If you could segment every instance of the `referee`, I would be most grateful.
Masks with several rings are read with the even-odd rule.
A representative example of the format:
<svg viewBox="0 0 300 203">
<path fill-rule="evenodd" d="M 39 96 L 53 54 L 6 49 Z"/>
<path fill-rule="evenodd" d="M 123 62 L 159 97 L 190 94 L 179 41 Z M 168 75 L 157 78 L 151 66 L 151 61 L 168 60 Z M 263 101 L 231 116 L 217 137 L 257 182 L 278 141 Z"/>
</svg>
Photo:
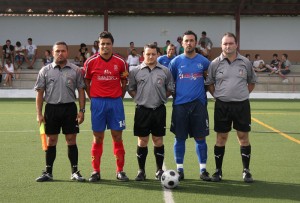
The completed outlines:
<svg viewBox="0 0 300 203">
<path fill-rule="evenodd" d="M 212 181 L 217 182 L 221 181 L 222 177 L 222 164 L 225 151 L 225 147 L 232 124 L 237 133 L 237 137 L 239 141 L 243 167 L 243 180 L 248 183 L 253 182 L 253 179 L 249 169 L 251 151 L 251 147 L 249 139 L 249 134 L 251 127 L 251 115 L 250 110 L 249 95 L 255 87 L 256 75 L 252 67 L 252 63 L 246 58 L 240 55 L 237 51 L 237 41 L 235 35 L 231 33 L 225 33 L 222 39 L 221 48 L 222 46 L 222 52 L 220 56 L 213 60 L 209 67 L 206 84 L 209 85 L 208 89 L 212 96 L 216 99 L 214 115 L 214 129 L 217 133 L 217 139 L 214 148 L 216 171 L 212 176 Z"/>
<path fill-rule="evenodd" d="M 167 102 L 167 98 L 174 92 L 173 78 L 169 69 L 157 62 L 158 53 L 156 45 L 152 44 L 149 44 L 144 47 L 144 59 L 143 63 L 129 73 L 129 85 L 128 92 L 134 99 L 137 105 L 136 106 L 134 121 L 134 135 L 138 137 L 138 144 L 136 153 L 139 167 L 138 173 L 135 179 L 137 181 L 143 181 L 146 179 L 145 166 L 146 159 L 148 152 L 149 135 L 152 134 L 152 139 L 154 147 L 154 153 L 156 161 L 156 166 L 157 168 L 155 176 L 156 180 L 160 180 L 163 173 L 162 167 L 164 159 L 164 153 L 163 136 L 165 136 L 166 126 L 166 108 L 164 104 Z"/>
<path fill-rule="evenodd" d="M 56 42 L 53 47 L 54 62 L 43 67 L 40 71 L 34 88 L 37 92 L 36 100 L 37 120 L 40 126 L 43 122 L 45 125 L 45 132 L 47 136 L 48 149 L 46 151 L 46 169 L 41 176 L 36 179 L 37 182 L 49 181 L 53 180 L 52 170 L 54 161 L 56 157 L 56 147 L 61 127 L 68 146 L 68 155 L 71 165 L 71 179 L 76 180 L 81 182 L 86 180 L 81 175 L 77 168 L 78 160 L 78 149 L 76 143 L 76 136 L 79 131 L 79 125 L 84 121 L 85 103 L 85 97 L 84 88 L 85 86 L 80 68 L 75 65 L 68 62 L 68 45 L 64 42 Z M 77 111 L 76 98 L 75 90 L 78 89 L 80 111 Z M 44 99 L 46 103 L 44 115 L 42 112 Z"/>
</svg>

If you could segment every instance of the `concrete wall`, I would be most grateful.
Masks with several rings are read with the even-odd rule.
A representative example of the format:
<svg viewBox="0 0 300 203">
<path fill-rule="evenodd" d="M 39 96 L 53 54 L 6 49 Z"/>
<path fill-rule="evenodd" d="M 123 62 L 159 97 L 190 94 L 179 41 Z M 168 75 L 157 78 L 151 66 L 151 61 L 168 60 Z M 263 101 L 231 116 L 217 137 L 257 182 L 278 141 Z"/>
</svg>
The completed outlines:
<svg viewBox="0 0 300 203">
<path fill-rule="evenodd" d="M 235 32 L 235 19 L 231 16 L 199 16 L 195 17 L 191 16 L 174 16 L 170 17 L 162 16 L 157 17 L 151 16 L 110 16 L 108 25 L 109 29 L 113 34 L 115 39 L 115 51 L 120 53 L 125 54 L 130 41 L 134 41 L 139 50 L 147 43 L 157 41 L 159 46 L 163 47 L 167 39 L 174 43 L 177 37 L 187 30 L 191 29 L 200 36 L 202 31 L 206 31 L 214 44 L 212 56 L 214 57 L 220 54 L 220 42 L 222 35 L 226 32 Z M 10 39 L 14 45 L 17 40 L 25 46 L 28 37 L 33 37 L 33 43 L 39 46 L 39 56 L 41 57 L 45 49 L 50 48 L 55 41 L 62 40 L 67 42 L 70 46 L 70 57 L 73 58 L 76 54 L 80 43 L 85 43 L 92 46 L 93 41 L 97 39 L 98 35 L 103 29 L 103 16 L 73 17 L 48 17 L 42 16 L 36 17 L 22 16 L 14 17 L 0 16 L 0 23 L 1 30 L 0 35 L 0 44 L 4 44 L 6 39 Z M 251 53 L 254 58 L 254 53 L 260 53 L 265 60 L 271 60 L 271 55 L 275 52 L 289 54 L 291 61 L 300 61 L 299 57 L 300 41 L 299 35 L 300 27 L 300 17 L 275 17 L 241 16 L 241 38 L 240 45 L 241 53 Z"/>
</svg>

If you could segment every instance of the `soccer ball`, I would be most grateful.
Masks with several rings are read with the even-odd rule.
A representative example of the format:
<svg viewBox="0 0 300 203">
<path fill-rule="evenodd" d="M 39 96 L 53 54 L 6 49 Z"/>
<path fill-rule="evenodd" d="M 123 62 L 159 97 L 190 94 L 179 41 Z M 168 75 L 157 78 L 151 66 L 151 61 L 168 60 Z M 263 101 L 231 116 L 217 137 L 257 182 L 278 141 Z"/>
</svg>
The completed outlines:
<svg viewBox="0 0 300 203">
<path fill-rule="evenodd" d="M 174 170 L 167 170 L 162 174 L 161 179 L 161 183 L 165 188 L 172 189 L 178 186 L 179 182 L 179 174 Z"/>
</svg>

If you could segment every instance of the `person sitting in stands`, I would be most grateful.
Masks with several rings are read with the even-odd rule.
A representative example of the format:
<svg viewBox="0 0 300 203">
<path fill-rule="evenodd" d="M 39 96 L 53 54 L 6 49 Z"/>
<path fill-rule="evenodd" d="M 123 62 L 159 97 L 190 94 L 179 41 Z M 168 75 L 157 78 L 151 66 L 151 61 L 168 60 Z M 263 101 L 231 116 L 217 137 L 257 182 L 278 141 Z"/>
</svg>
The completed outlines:
<svg viewBox="0 0 300 203">
<path fill-rule="evenodd" d="M 137 53 L 137 52 L 135 48 L 134 47 L 131 51 L 131 53 L 128 57 L 127 61 L 129 69 L 129 71 L 130 71 L 140 64 L 140 60 L 139 62 L 140 57 Z"/>
<path fill-rule="evenodd" d="M 86 44 L 82 43 L 81 42 L 80 47 L 78 54 L 78 58 L 79 58 L 82 65 L 80 66 L 82 67 L 84 63 L 90 55 L 88 52 L 88 48 L 87 48 Z"/>
<path fill-rule="evenodd" d="M 46 50 L 44 53 L 43 63 L 44 65 L 45 66 L 53 62 L 53 58 L 51 54 L 51 51 L 50 50 Z"/>
<path fill-rule="evenodd" d="M 279 76 L 283 79 L 282 83 L 288 83 L 289 81 L 286 76 L 288 74 L 291 72 L 290 69 L 292 65 L 290 61 L 288 59 L 288 55 L 286 54 L 282 54 L 281 58 L 282 60 L 282 62 L 280 63 L 278 72 Z"/>
<path fill-rule="evenodd" d="M 15 46 L 11 45 L 11 41 L 8 39 L 7 41 L 6 39 L 6 43 L 7 44 L 3 45 L 2 50 L 2 66 L 4 66 L 4 63 L 6 59 L 11 59 L 11 61 L 13 61 L 14 47 Z"/>
<path fill-rule="evenodd" d="M 261 59 L 259 54 L 256 54 L 255 57 L 255 62 L 254 60 L 253 65 L 255 72 L 268 72 L 273 71 L 273 70 L 270 65 L 266 64 L 265 64 L 264 60 Z"/>
<path fill-rule="evenodd" d="M 33 66 L 36 60 L 37 52 L 37 46 L 33 44 L 32 43 L 32 38 L 28 38 L 28 45 L 26 45 L 25 50 L 25 61 L 26 61 L 28 65 L 28 69 L 33 69 Z"/>
<path fill-rule="evenodd" d="M 4 86 L 12 87 L 12 81 L 14 74 L 14 65 L 11 60 L 12 59 L 6 59 L 6 63 L 4 67 L 4 69 L 5 73 L 6 73 Z"/>
<path fill-rule="evenodd" d="M 97 40 L 95 40 L 93 44 L 91 55 L 97 54 L 99 51 L 99 41 Z"/>
<path fill-rule="evenodd" d="M 271 71 L 270 75 L 274 73 L 279 70 L 280 59 L 279 61 L 278 56 L 275 52 L 273 55 L 273 59 L 270 64 L 270 66 L 271 66 L 273 70 Z"/>
</svg>

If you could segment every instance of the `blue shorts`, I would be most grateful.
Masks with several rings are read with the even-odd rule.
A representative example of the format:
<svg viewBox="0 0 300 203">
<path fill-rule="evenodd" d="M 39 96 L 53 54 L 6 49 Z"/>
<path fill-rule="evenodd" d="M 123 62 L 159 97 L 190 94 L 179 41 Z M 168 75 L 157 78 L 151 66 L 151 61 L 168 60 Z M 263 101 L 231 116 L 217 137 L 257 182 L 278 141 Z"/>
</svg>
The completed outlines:
<svg viewBox="0 0 300 203">
<path fill-rule="evenodd" d="M 91 106 L 90 111 L 91 109 L 92 130 L 96 132 L 104 132 L 106 128 L 108 129 L 120 131 L 125 129 L 125 116 L 123 102 L 121 97 L 117 98 L 91 98 Z"/>
<path fill-rule="evenodd" d="M 178 105 L 173 105 L 172 119 L 171 123 L 171 127 L 170 131 L 174 133 L 176 138 L 183 139 L 187 139 L 188 135 L 195 138 L 198 137 L 204 137 L 208 135 L 209 135 L 209 122 L 207 109 L 206 105 L 202 104 L 200 101 L 196 100 L 196 101 Z"/>
</svg>

